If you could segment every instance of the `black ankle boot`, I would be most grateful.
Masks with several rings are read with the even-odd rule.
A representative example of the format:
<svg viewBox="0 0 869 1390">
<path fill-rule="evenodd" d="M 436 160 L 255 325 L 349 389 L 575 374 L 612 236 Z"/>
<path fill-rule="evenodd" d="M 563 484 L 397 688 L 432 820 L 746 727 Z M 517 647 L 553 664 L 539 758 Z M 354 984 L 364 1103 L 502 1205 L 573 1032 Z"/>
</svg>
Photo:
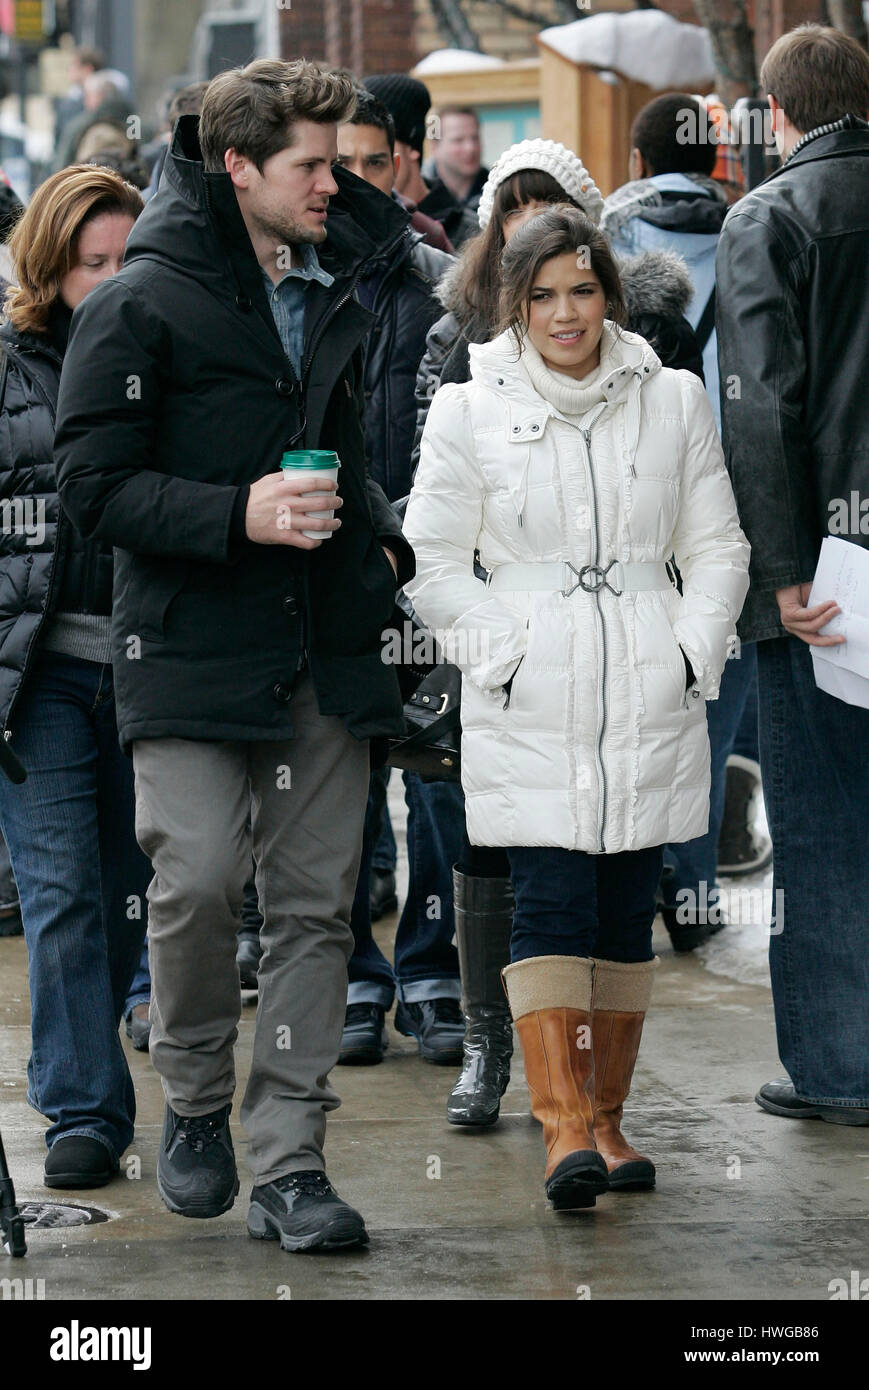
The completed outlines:
<svg viewBox="0 0 869 1390">
<path fill-rule="evenodd" d="M 513 1042 L 511 1013 L 501 982 L 501 969 L 508 964 L 513 915 L 513 894 L 510 879 L 467 876 L 453 868 L 455 927 L 461 974 L 466 1028 L 462 1072 L 447 1101 L 447 1119 L 451 1124 L 482 1127 L 494 1124 L 498 1120 L 500 1099 L 509 1081 Z"/>
</svg>

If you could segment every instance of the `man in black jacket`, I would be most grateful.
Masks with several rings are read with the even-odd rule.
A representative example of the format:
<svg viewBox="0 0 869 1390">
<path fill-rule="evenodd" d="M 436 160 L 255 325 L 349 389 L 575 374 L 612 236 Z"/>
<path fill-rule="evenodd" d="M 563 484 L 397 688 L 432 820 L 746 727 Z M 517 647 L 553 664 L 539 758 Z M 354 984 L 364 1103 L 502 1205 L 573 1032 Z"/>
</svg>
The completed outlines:
<svg viewBox="0 0 869 1390">
<path fill-rule="evenodd" d="M 461 1056 L 464 1025 L 459 1006 L 460 990 L 458 958 L 455 946 L 451 875 L 454 855 L 444 860 L 445 832 L 440 784 L 426 787 L 414 776 L 405 772 L 409 874 L 408 891 L 395 939 L 394 970 L 377 945 L 371 932 L 372 902 L 395 901 L 395 870 L 377 840 L 385 820 L 388 837 L 387 776 L 379 767 L 372 772 L 361 870 L 351 921 L 356 947 L 349 963 L 348 1004 L 340 1062 L 371 1064 L 382 1060 L 386 1044 L 384 1018 L 398 989 L 397 1029 L 417 1038 L 421 1054 L 427 1060 L 450 1063 Z M 359 282 L 360 301 L 378 317 L 367 342 L 364 368 L 366 403 L 365 430 L 369 469 L 392 501 L 408 496 L 412 485 L 411 458 L 416 418 L 415 381 L 428 330 L 441 310 L 434 290 L 454 259 L 424 243 L 422 236 L 411 229 L 408 215 L 393 192 L 393 177 L 400 158 L 395 151 L 395 125 L 386 106 L 363 88 L 353 117 L 338 130 L 338 156 L 340 164 L 380 190 L 393 206 L 395 229 L 364 265 Z"/>
<path fill-rule="evenodd" d="M 56 454 L 62 500 L 81 531 L 117 546 L 113 638 L 120 737 L 135 759 L 138 836 L 156 869 L 148 901 L 153 984 L 151 1054 L 168 1099 L 157 1184 L 170 1211 L 203 1218 L 230 1209 L 238 1186 L 228 1122 L 234 1086 L 233 1049 L 240 1002 L 234 935 L 250 860 L 249 815 L 265 920 L 254 1057 L 242 1110 L 255 1182 L 247 1229 L 292 1250 L 366 1242 L 363 1219 L 337 1197 L 322 1171 L 325 1117 L 339 1103 L 326 1078 L 337 1057 L 344 1014 L 350 907 L 358 869 L 372 738 L 404 731 L 396 673 L 380 659 L 380 634 L 392 611 L 396 585 L 413 575 L 413 557 L 383 492 L 366 476 L 361 421 L 361 346 L 373 318 L 353 297 L 356 280 L 382 229 L 381 196 L 333 167 L 337 125 L 354 107 L 353 81 L 309 63 L 260 60 L 214 79 L 200 115 L 180 118 L 159 191 L 145 211 L 118 279 L 94 292 L 75 318 L 59 403 Z M 303 471 L 280 473 L 282 453 L 300 449 L 332 449 L 340 460 L 338 492 Z"/>
<path fill-rule="evenodd" d="M 790 1078 L 763 1084 L 756 1100 L 775 1115 L 851 1124 L 869 1124 L 869 839 L 869 711 L 817 689 L 811 648 L 841 643 L 842 633 L 826 627 L 839 610 L 832 601 L 806 606 L 821 546 L 848 502 L 869 495 L 869 402 L 864 372 L 869 340 L 866 265 L 869 225 L 869 57 L 855 40 L 821 25 L 805 25 L 785 35 L 770 49 L 761 72 L 761 91 L 768 94 L 782 166 L 733 208 L 724 225 L 717 256 L 719 358 L 725 450 L 743 528 L 751 543 L 751 587 L 738 630 L 743 640 L 758 642 L 761 760 L 774 853 L 774 904 L 770 959 L 780 1057 Z M 858 522 L 846 539 L 867 548 L 869 538 Z"/>
<path fill-rule="evenodd" d="M 418 79 L 402 74 L 373 75 L 365 79 L 365 87 L 386 106 L 394 121 L 396 136 L 396 150 L 400 159 L 395 186 L 409 210 L 421 213 L 441 224 L 452 247 L 459 250 L 466 241 L 479 234 L 475 208 L 456 198 L 455 194 L 438 178 L 426 181 L 421 174 L 422 157 L 431 102 L 428 87 Z M 483 170 L 483 184 L 487 171 Z"/>
</svg>

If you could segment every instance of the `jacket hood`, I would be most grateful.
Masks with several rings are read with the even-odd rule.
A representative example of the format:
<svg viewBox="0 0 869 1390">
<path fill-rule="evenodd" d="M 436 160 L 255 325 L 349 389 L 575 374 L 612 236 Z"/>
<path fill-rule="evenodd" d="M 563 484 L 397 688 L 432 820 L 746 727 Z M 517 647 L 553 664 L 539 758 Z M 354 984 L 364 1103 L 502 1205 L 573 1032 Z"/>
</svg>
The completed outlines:
<svg viewBox="0 0 869 1390">
<path fill-rule="evenodd" d="M 627 222 L 635 218 L 676 234 L 718 235 L 729 208 L 724 193 L 714 180 L 698 174 L 661 176 L 629 182 L 616 190 L 606 199 L 601 222 L 602 229 L 611 237 L 616 237 Z"/>
<path fill-rule="evenodd" d="M 675 252 L 650 250 L 630 257 L 620 258 L 618 263 L 630 320 L 634 320 L 643 313 L 655 313 L 670 317 L 683 315 L 693 296 L 693 284 L 684 259 Z M 457 260 L 439 280 L 435 294 L 445 310 L 454 314 L 462 325 L 475 324 L 476 314 L 461 293 L 462 265 Z M 722 207 L 722 221 L 727 209 Z"/>
<path fill-rule="evenodd" d="M 229 174 L 205 171 L 198 135 L 198 116 L 181 116 L 166 159 L 160 187 L 135 224 L 127 244 L 125 266 L 141 258 L 158 261 L 188 275 L 215 291 L 227 292 L 226 260 L 243 259 L 249 271 L 256 261 Z M 401 242 L 409 225 L 407 212 L 375 188 L 338 166 L 332 171 L 340 190 L 329 202 L 326 240 L 316 248 L 322 268 L 337 278 L 355 275 L 372 255 Z"/>
<path fill-rule="evenodd" d="M 668 318 L 683 316 L 693 296 L 694 288 L 686 263 L 677 252 L 650 250 L 629 257 L 619 258 L 618 263 L 629 321 L 636 322 L 642 315 L 653 314 Z"/>
<path fill-rule="evenodd" d="M 460 294 L 461 264 L 458 259 L 442 277 L 438 284 L 435 295 L 446 311 L 451 312 L 461 319 L 468 317 L 469 309 L 464 299 Z"/>
</svg>

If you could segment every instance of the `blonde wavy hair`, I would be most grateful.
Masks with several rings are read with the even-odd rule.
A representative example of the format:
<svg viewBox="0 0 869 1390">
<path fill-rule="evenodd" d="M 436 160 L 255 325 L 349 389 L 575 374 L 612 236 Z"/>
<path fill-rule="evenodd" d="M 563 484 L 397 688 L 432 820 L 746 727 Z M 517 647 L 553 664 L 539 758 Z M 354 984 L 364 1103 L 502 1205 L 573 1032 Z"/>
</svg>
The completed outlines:
<svg viewBox="0 0 869 1390">
<path fill-rule="evenodd" d="M 62 278 L 76 265 L 79 239 L 84 224 L 104 213 L 117 213 L 137 218 L 144 206 L 141 193 L 112 170 L 104 167 L 72 165 L 51 176 L 36 189 L 27 208 L 10 236 L 8 245 L 19 284 L 8 291 L 4 307 L 5 314 L 17 331 L 45 332 L 54 305 L 59 298 Z"/>
</svg>

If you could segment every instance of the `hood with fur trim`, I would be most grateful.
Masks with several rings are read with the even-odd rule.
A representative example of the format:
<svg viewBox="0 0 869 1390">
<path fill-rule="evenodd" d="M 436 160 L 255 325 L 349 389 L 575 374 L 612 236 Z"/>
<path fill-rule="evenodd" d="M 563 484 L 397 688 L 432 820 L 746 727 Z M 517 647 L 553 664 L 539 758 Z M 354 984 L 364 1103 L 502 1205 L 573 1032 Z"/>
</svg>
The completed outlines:
<svg viewBox="0 0 869 1390">
<path fill-rule="evenodd" d="M 652 314 L 670 318 L 683 316 L 693 296 L 693 284 L 685 261 L 677 252 L 649 250 L 630 257 L 617 258 L 629 320 L 632 324 L 645 315 Z M 478 316 L 461 292 L 461 262 L 455 262 L 440 279 L 435 292 L 436 296 L 447 312 L 451 312 L 472 341 L 489 336 L 478 322 Z"/>
</svg>

